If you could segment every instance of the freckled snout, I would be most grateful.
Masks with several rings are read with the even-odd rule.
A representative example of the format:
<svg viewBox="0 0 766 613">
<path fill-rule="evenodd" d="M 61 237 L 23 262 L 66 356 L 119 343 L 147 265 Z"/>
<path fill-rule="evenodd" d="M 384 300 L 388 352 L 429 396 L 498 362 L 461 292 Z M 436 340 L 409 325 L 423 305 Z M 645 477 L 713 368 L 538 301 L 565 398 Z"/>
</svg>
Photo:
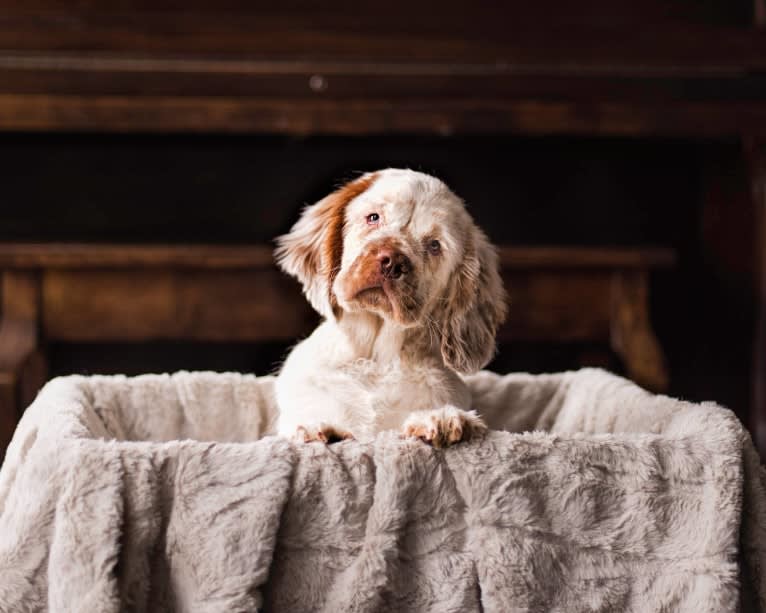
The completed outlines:
<svg viewBox="0 0 766 613">
<path fill-rule="evenodd" d="M 384 279 L 388 279 L 395 280 L 407 275 L 411 271 L 412 267 L 411 261 L 402 253 L 391 248 L 381 248 L 377 254 L 377 259 L 379 266 L 380 273 Z"/>
</svg>

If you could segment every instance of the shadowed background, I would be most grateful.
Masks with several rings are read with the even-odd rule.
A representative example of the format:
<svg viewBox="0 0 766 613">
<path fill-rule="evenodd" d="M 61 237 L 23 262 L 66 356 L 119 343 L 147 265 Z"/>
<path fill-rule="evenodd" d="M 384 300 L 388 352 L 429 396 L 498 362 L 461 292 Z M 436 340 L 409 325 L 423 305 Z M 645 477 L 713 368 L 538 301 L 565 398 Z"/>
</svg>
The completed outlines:
<svg viewBox="0 0 766 613">
<path fill-rule="evenodd" d="M 440 176 L 467 202 L 470 212 L 495 243 L 506 248 L 557 248 L 569 262 L 545 288 L 530 288 L 524 275 L 508 288 L 519 324 L 502 338 L 493 369 L 541 372 L 597 364 L 631 376 L 633 371 L 615 348 L 614 325 L 601 336 L 570 333 L 614 296 L 591 292 L 590 269 L 576 249 L 604 248 L 599 270 L 611 271 L 620 253 L 663 253 L 662 264 L 642 264 L 650 328 L 666 361 L 666 392 L 693 400 L 714 400 L 729 406 L 760 436 L 766 423 L 763 313 L 766 158 L 766 15 L 762 1 L 590 1 L 583 3 L 389 3 L 385 4 L 281 2 L 279 9 L 241 2 L 62 2 L 44 0 L 18 5 L 0 0 L 0 268 L 3 272 L 3 322 L 0 337 L 0 407 L 8 430 L 43 376 L 72 373 L 137 373 L 185 368 L 271 372 L 298 335 L 316 323 L 303 304 L 281 300 L 281 288 L 252 315 L 252 325 L 292 312 L 296 323 L 281 335 L 216 330 L 204 335 L 190 331 L 198 314 L 177 335 L 143 332 L 127 343 L 135 311 L 121 303 L 133 298 L 111 293 L 109 277 L 123 265 L 102 266 L 88 290 L 107 296 L 89 335 L 59 333 L 67 321 L 86 327 L 88 295 L 73 297 L 72 277 L 84 264 L 33 264 L 14 255 L 30 244 L 173 245 L 272 246 L 274 237 L 288 230 L 301 209 L 357 173 L 389 166 L 410 167 Z M 210 296 L 211 278 L 197 284 L 187 279 L 198 306 L 237 302 L 237 287 Z M 242 290 L 252 302 L 278 282 L 268 275 L 270 286 Z M 520 271 L 519 252 L 508 252 L 505 265 Z M 518 331 L 529 320 L 546 334 Z M 553 265 L 537 263 L 529 275 L 541 275 Z M 154 286 L 136 284 L 136 301 Z M 102 321 L 116 313 L 129 313 L 127 320 Z"/>
</svg>

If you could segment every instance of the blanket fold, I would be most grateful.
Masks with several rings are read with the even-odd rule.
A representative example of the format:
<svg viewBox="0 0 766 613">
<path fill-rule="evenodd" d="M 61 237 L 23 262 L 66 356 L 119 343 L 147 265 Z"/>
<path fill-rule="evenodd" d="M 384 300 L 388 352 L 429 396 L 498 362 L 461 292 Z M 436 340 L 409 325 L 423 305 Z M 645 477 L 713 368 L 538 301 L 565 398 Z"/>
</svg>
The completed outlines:
<svg viewBox="0 0 766 613">
<path fill-rule="evenodd" d="M 370 443 L 298 444 L 270 435 L 275 413 L 272 378 L 234 374 L 188 373 L 134 377 L 64 377 L 49 382 L 22 419 L 0 472 L 0 611 L 324 611 L 328 612 L 421 611 L 567 611 L 766 611 L 766 475 L 748 434 L 730 411 L 710 403 L 693 404 L 651 394 L 616 376 L 593 369 L 549 375 L 479 373 L 467 379 L 477 408 L 493 429 L 485 438 L 442 451 L 386 432 Z"/>
</svg>

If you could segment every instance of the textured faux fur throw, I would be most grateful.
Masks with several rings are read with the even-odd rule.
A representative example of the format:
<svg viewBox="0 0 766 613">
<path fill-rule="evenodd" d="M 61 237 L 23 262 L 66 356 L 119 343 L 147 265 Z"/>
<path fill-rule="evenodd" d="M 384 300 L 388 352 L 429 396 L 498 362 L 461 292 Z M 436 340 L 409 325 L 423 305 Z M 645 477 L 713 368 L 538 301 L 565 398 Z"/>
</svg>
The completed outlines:
<svg viewBox="0 0 766 613">
<path fill-rule="evenodd" d="M 621 611 L 763 611 L 766 531 L 764 477 L 749 437 L 731 412 L 711 404 L 696 405 L 646 393 L 629 382 L 599 370 L 539 376 L 479 374 L 469 379 L 477 408 L 494 429 L 486 438 L 443 451 L 386 432 L 372 443 L 298 444 L 266 435 L 273 420 L 272 379 L 233 374 L 181 373 L 170 376 L 60 378 L 49 383 L 23 417 L 0 473 L 0 611 L 181 611 L 230 612 L 263 610 L 282 612 L 455 611 L 540 612 Z"/>
</svg>

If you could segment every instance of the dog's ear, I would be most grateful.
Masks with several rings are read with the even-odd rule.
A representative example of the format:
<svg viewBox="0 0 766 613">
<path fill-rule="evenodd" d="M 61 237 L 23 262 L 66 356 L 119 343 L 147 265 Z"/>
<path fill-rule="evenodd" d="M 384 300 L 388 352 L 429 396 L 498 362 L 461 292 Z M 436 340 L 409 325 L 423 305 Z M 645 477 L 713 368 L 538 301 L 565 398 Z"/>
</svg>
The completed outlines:
<svg viewBox="0 0 766 613">
<path fill-rule="evenodd" d="M 498 327 L 504 321 L 507 309 L 505 293 L 498 268 L 498 255 L 482 231 L 474 226 L 467 240 L 464 258 L 450 282 L 443 303 L 446 309 L 441 318 L 441 354 L 446 365 L 459 373 L 470 374 L 484 367 L 492 358 L 496 349 L 495 338 Z"/>
<path fill-rule="evenodd" d="M 370 173 L 344 185 L 336 191 L 314 204 L 305 208 L 300 218 L 292 228 L 289 233 L 278 238 L 275 256 L 278 264 L 286 272 L 295 277 L 302 283 L 304 293 L 314 308 L 323 316 L 329 318 L 337 316 L 339 307 L 332 289 L 333 282 L 340 269 L 343 249 L 343 233 L 346 207 L 350 202 L 369 188 L 376 179 L 376 173 Z"/>
</svg>

